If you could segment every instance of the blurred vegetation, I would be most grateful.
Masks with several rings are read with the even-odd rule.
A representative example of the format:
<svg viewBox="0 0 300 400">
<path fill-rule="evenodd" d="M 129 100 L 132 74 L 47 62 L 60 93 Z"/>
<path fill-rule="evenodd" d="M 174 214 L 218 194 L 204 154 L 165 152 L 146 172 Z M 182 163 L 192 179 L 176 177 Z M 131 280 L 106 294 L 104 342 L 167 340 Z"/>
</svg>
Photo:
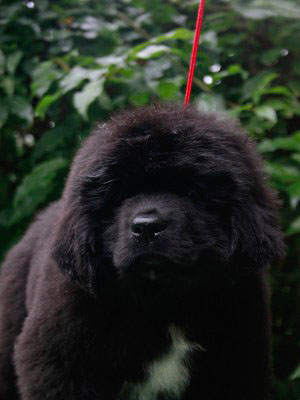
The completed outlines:
<svg viewBox="0 0 300 400">
<path fill-rule="evenodd" d="M 42 0 L 30 1 L 2 0 L 0 7 L 0 156 L 0 257 L 20 237 L 36 211 L 60 195 L 72 156 L 75 150 L 97 120 L 104 120 L 114 111 L 159 100 L 183 101 L 184 92 L 198 2 L 197 0 L 58 0 L 54 1 Z M 208 0 L 207 4 L 192 100 L 202 109 L 222 111 L 240 119 L 250 135 L 258 141 L 259 149 L 267 161 L 267 169 L 274 187 L 278 189 L 283 202 L 282 222 L 288 248 L 288 255 L 283 265 L 272 270 L 273 302 L 274 357 L 276 384 L 276 399 L 300 400 L 300 250 L 300 105 L 300 4 L 298 0 Z"/>
</svg>

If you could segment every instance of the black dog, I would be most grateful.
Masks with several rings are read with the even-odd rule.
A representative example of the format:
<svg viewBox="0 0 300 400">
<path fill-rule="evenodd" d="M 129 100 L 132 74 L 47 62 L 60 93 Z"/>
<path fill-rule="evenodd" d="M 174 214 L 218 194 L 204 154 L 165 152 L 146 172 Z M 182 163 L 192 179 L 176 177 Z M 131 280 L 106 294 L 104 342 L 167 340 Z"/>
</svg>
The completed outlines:
<svg viewBox="0 0 300 400">
<path fill-rule="evenodd" d="M 22 239 L 8 255 L 2 268 L 0 285 L 0 400 L 132 400 L 190 399 L 197 400 L 264 400 L 269 399 L 270 373 L 270 317 L 264 267 L 282 255 L 284 248 L 278 226 L 276 195 L 266 186 L 261 162 L 252 143 L 241 131 L 237 124 L 198 112 L 190 107 L 183 110 L 174 106 L 158 106 L 121 114 L 97 129 L 84 143 L 74 161 L 62 199 L 40 214 Z"/>
</svg>

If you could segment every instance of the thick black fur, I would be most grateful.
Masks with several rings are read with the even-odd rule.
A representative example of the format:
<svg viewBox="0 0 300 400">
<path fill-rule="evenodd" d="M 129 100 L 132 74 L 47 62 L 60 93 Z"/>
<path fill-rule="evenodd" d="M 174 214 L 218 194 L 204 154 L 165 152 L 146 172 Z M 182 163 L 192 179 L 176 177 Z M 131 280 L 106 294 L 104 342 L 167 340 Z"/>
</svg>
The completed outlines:
<svg viewBox="0 0 300 400">
<path fill-rule="evenodd" d="M 40 214 L 22 239 L 8 254 L 2 268 L 0 282 L 0 400 L 117 400 L 124 382 L 141 382 L 145 374 L 144 367 L 166 352 L 170 343 L 169 326 L 176 326 L 184 333 L 187 339 L 200 345 L 206 351 L 196 352 L 190 361 L 190 381 L 181 398 L 185 400 L 269 400 L 271 371 L 270 354 L 270 316 L 265 267 L 283 255 L 284 249 L 278 225 L 276 196 L 266 184 L 261 162 L 254 145 L 234 122 L 199 112 L 191 107 L 184 109 L 174 106 L 156 106 L 119 114 L 106 124 L 100 125 L 81 147 L 73 163 L 62 198 Z M 139 215 L 153 215 L 164 223 L 164 228 L 154 240 L 133 237 L 132 222 Z M 157 399 L 165 399 L 162 392 Z"/>
</svg>

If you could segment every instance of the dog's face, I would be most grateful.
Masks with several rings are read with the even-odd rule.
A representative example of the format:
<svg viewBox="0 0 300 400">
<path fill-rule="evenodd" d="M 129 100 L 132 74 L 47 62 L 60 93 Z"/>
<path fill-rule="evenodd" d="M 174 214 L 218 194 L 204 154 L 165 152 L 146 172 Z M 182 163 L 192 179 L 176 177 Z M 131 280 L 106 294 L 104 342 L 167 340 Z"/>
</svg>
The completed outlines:
<svg viewBox="0 0 300 400">
<path fill-rule="evenodd" d="M 219 281 L 219 277 L 235 272 L 251 271 L 263 266 L 282 255 L 283 247 L 277 221 L 276 199 L 273 192 L 265 186 L 261 163 L 252 144 L 233 122 L 217 120 L 216 116 L 202 114 L 189 107 L 184 110 L 174 107 L 158 107 L 138 110 L 120 115 L 98 129 L 85 143 L 75 159 L 64 194 L 62 212 L 54 233 L 54 256 L 61 267 L 83 286 L 94 292 L 104 280 L 115 279 L 133 281 L 189 281 L 195 284 L 207 283 L 207 271 L 211 280 Z"/>
<path fill-rule="evenodd" d="M 179 173 L 174 169 L 172 179 L 171 169 L 164 178 L 162 170 L 160 176 L 159 169 L 143 177 L 144 190 L 123 200 L 117 208 L 114 217 L 103 235 L 105 247 L 109 252 L 113 266 L 117 269 L 119 277 L 123 279 L 165 280 L 169 281 L 181 279 L 195 279 L 195 272 L 199 272 L 202 264 L 202 275 L 207 265 L 211 265 L 214 261 L 224 263 L 224 256 L 228 262 L 230 247 L 230 238 L 226 222 L 227 218 L 216 205 L 210 202 L 208 193 L 197 193 L 196 184 L 191 177 L 193 171 L 186 171 L 187 176 L 179 178 Z M 170 181 L 176 177 L 175 187 Z M 223 212 L 227 213 L 224 207 Z"/>
<path fill-rule="evenodd" d="M 180 196 L 171 192 L 157 192 L 153 191 L 135 196 L 125 200 L 119 209 L 114 222 L 108 230 L 110 234 L 109 247 L 115 267 L 125 272 L 134 266 L 142 274 L 150 272 L 144 267 L 148 266 L 153 275 L 164 273 L 169 264 L 171 269 L 176 266 L 182 266 L 187 268 L 196 264 L 202 252 L 212 246 L 210 241 L 217 237 L 221 240 L 223 235 L 218 234 L 216 230 L 217 220 L 202 207 L 197 207 L 186 195 Z"/>
</svg>

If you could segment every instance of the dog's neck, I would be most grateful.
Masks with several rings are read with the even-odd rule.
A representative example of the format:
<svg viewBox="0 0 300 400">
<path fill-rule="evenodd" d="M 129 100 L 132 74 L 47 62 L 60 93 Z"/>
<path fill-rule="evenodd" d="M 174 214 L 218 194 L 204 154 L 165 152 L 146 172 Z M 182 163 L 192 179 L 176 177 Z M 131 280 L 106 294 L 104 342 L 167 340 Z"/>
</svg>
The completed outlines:
<svg viewBox="0 0 300 400">
<path fill-rule="evenodd" d="M 145 369 L 145 377 L 143 381 L 137 384 L 125 383 L 121 393 L 120 400 L 126 399 L 135 400 L 156 400 L 159 394 L 166 394 L 168 398 L 175 399 L 179 399 L 190 381 L 191 365 L 190 360 L 195 351 L 205 351 L 199 344 L 189 341 L 181 329 L 171 324 L 168 329 L 168 334 L 171 340 L 170 346 L 161 356 L 150 363 Z"/>
</svg>

